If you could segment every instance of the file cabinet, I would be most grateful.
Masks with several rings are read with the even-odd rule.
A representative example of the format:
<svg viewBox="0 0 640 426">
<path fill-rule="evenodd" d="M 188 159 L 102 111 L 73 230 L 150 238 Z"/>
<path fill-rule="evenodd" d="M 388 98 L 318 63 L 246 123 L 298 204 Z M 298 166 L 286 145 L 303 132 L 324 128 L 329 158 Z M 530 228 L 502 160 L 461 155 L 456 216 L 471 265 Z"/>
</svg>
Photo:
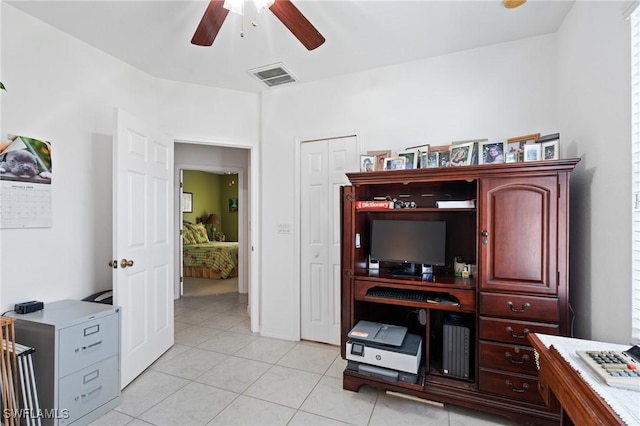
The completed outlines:
<svg viewBox="0 0 640 426">
<path fill-rule="evenodd" d="M 13 315 L 16 319 L 15 327 L 16 341 L 36 349 L 33 355 L 34 370 L 41 410 L 40 414 L 43 424 L 63 426 L 74 424 L 87 424 L 101 416 L 119 404 L 120 398 L 120 311 L 118 307 L 98 303 L 70 300 L 63 300 L 45 304 L 43 310 L 23 315 Z"/>
</svg>

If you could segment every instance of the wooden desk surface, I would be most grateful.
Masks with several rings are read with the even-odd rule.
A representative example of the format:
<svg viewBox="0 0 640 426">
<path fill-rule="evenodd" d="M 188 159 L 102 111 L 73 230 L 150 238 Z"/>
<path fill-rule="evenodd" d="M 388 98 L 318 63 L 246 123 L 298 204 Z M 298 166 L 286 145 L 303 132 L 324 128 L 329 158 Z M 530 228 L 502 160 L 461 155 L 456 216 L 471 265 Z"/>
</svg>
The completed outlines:
<svg viewBox="0 0 640 426">
<path fill-rule="evenodd" d="M 573 346 L 577 342 L 585 347 L 580 350 L 589 348 L 599 350 L 600 346 L 595 346 L 598 342 L 552 336 L 537 335 L 533 333 L 528 336 L 538 356 L 539 374 L 539 389 L 544 400 L 552 408 L 559 403 L 563 411 L 570 419 L 572 423 L 579 425 L 598 425 L 637 424 L 637 420 L 640 416 L 640 392 L 612 388 L 601 382 L 608 394 L 613 394 L 617 402 L 617 411 L 588 383 L 574 365 L 572 366 L 559 351 L 570 350 L 575 353 Z M 542 342 L 552 337 L 554 343 L 549 345 Z M 620 345 L 612 344 L 610 349 L 617 350 Z M 622 417 L 632 420 L 624 422 Z M 618 401 L 617 396 L 622 396 Z M 630 398 L 631 404 L 627 403 Z"/>
</svg>

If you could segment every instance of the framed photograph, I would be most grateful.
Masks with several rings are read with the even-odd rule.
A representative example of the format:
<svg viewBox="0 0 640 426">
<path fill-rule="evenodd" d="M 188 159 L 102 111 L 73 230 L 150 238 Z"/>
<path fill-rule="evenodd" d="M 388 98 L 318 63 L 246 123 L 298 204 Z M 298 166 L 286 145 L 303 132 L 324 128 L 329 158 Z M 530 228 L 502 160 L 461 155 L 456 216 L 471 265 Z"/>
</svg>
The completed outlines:
<svg viewBox="0 0 640 426">
<path fill-rule="evenodd" d="M 541 143 L 542 157 L 543 160 L 554 160 L 559 159 L 559 140 L 554 140 L 552 141 Z"/>
<path fill-rule="evenodd" d="M 398 157 L 404 157 L 406 158 L 405 167 L 407 169 L 414 169 L 418 168 L 419 155 L 419 151 L 417 150 L 410 150 L 408 151 L 400 152 L 398 153 Z"/>
<path fill-rule="evenodd" d="M 507 152 L 516 152 L 517 156 L 517 161 L 515 162 L 520 162 L 524 161 L 524 146 L 527 145 L 536 143 L 537 139 L 540 137 L 540 133 L 536 133 L 507 139 Z"/>
<path fill-rule="evenodd" d="M 382 150 L 380 151 L 368 151 L 366 155 L 373 156 L 376 158 L 374 169 L 375 171 L 385 170 L 385 159 L 391 157 L 391 154 L 392 155 L 390 150 Z"/>
<path fill-rule="evenodd" d="M 470 165 L 471 163 L 474 145 L 474 142 L 463 144 L 459 144 L 451 145 L 450 152 L 450 163 L 451 167 Z"/>
<path fill-rule="evenodd" d="M 479 162 L 480 165 L 485 164 L 499 164 L 505 162 L 504 150 L 505 146 L 505 141 L 496 142 L 492 142 L 486 141 L 480 143 L 479 146 L 480 151 Z"/>
<path fill-rule="evenodd" d="M 443 152 L 438 152 L 438 159 L 439 167 L 449 167 L 451 166 L 450 159 L 450 152 L 448 151 L 441 151 Z"/>
<path fill-rule="evenodd" d="M 423 144 L 425 145 L 420 145 L 408 147 L 404 150 L 407 151 L 412 151 L 414 150 L 418 152 L 418 163 L 416 167 L 417 168 L 427 168 L 426 161 L 422 161 L 424 156 L 425 157 L 427 156 L 430 149 L 430 145 L 428 144 Z"/>
<path fill-rule="evenodd" d="M 360 158 L 360 171 L 363 172 L 370 172 L 375 170 L 376 158 L 375 156 L 369 155 L 361 155 Z"/>
<path fill-rule="evenodd" d="M 541 159 L 541 145 L 539 144 L 528 144 L 524 145 L 524 162 L 526 162 L 537 161 Z"/>
<path fill-rule="evenodd" d="M 435 151 L 427 153 L 427 159 L 426 166 L 424 167 L 431 168 L 435 168 L 439 167 L 439 152 Z"/>
<path fill-rule="evenodd" d="M 419 167 L 420 168 L 428 168 L 429 154 L 428 150 L 424 152 L 420 152 Z"/>
<path fill-rule="evenodd" d="M 385 167 L 384 165 L 385 170 L 396 170 L 405 169 L 407 157 L 390 157 L 385 159 Z"/>
<path fill-rule="evenodd" d="M 193 211 L 192 197 L 192 193 L 187 192 L 183 192 L 181 201 L 182 211 L 184 213 L 192 213 Z"/>
<path fill-rule="evenodd" d="M 237 212 L 238 210 L 238 199 L 236 198 L 229 198 L 228 207 L 228 211 L 231 212 Z"/>
<path fill-rule="evenodd" d="M 476 139 L 466 140 L 454 141 L 450 144 L 453 145 L 464 145 L 472 143 L 480 143 L 488 141 L 488 139 L 484 138 L 486 139 Z"/>
<path fill-rule="evenodd" d="M 521 157 L 521 153 L 520 142 L 510 142 L 512 143 L 507 142 L 506 144 L 504 156 L 505 156 L 505 163 L 514 163 L 519 162 Z"/>
</svg>

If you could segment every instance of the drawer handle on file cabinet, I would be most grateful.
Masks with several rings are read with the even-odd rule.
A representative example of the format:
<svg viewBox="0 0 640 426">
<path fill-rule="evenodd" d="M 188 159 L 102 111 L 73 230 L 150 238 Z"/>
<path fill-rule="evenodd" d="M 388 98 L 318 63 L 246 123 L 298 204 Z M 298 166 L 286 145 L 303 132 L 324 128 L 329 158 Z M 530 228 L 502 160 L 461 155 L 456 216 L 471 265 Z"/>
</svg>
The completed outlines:
<svg viewBox="0 0 640 426">
<path fill-rule="evenodd" d="M 516 309 L 511 301 L 508 301 L 507 304 L 511 311 L 518 313 L 521 313 L 526 312 L 524 311 L 532 306 L 529 302 L 527 302 L 523 304 L 521 309 Z"/>
<path fill-rule="evenodd" d="M 95 342 L 86 346 L 83 346 L 82 349 L 83 350 L 89 349 L 101 344 L 102 343 L 101 339 L 100 341 Z"/>
<path fill-rule="evenodd" d="M 507 325 L 506 330 L 513 338 L 525 339 L 524 338 L 529 334 L 530 330 L 527 328 L 525 328 L 522 335 L 518 335 L 514 334 L 514 331 L 512 327 L 508 326 Z"/>
<path fill-rule="evenodd" d="M 513 387 L 513 383 L 508 379 L 506 381 L 505 379 L 505 384 L 510 387 L 510 388 L 513 392 L 522 393 L 523 393 L 528 390 L 529 386 L 527 383 L 523 383 L 522 388 L 518 389 Z"/>
<path fill-rule="evenodd" d="M 511 353 L 507 351 L 505 354 L 506 358 L 508 358 L 511 363 L 521 365 L 525 363 L 525 362 L 529 360 L 529 356 L 527 354 L 523 354 L 521 358 L 521 360 L 514 360 L 512 355 Z"/>
<path fill-rule="evenodd" d="M 102 389 L 102 385 L 101 385 L 96 388 L 86 393 L 82 394 L 74 399 L 77 401 L 81 398 L 86 398 L 101 390 Z"/>
</svg>

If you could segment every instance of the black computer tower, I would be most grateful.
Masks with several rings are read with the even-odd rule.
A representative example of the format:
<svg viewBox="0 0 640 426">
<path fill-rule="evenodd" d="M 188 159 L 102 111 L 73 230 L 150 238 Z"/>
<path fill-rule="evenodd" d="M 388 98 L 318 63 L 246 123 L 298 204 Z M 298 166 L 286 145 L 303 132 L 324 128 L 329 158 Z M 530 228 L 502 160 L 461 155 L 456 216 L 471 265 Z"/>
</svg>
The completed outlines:
<svg viewBox="0 0 640 426">
<path fill-rule="evenodd" d="M 447 376 L 462 379 L 470 379 L 471 370 L 472 348 L 472 340 L 471 330 L 464 318 L 459 315 L 451 314 L 445 317 L 443 328 L 443 374 Z"/>
</svg>

